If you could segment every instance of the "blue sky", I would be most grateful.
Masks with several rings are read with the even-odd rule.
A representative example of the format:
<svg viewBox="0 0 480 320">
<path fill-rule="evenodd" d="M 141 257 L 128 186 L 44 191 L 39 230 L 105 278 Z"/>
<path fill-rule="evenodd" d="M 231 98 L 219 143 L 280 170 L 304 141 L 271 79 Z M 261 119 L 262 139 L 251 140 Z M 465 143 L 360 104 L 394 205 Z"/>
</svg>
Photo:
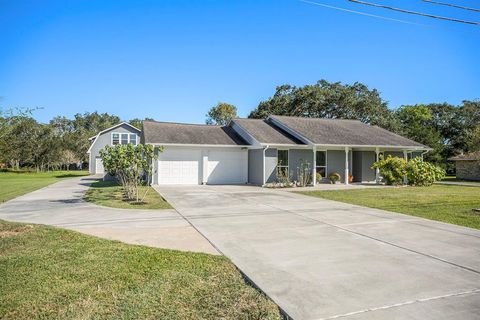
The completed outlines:
<svg viewBox="0 0 480 320">
<path fill-rule="evenodd" d="M 460 103 L 463 99 L 480 99 L 480 26 L 471 26 L 408 15 L 351 3 L 345 0 L 311 0 L 314 2 L 410 22 L 405 23 L 350 13 L 296 0 L 256 1 L 191 1 L 175 0 L 153 1 L 42 1 L 0 0 L 0 85 L 1 107 L 41 107 L 34 116 L 41 121 L 47 121 L 57 114 L 72 117 L 76 112 L 94 111 L 114 113 L 123 119 L 150 117 L 163 121 L 203 123 L 208 109 L 221 100 L 238 106 L 240 116 L 245 116 L 263 100 L 271 96 L 276 86 L 287 83 L 299 86 L 313 83 L 322 78 L 347 83 L 359 81 L 379 90 L 392 109 L 403 104 L 437 102 Z M 480 21 L 480 13 L 428 4 L 418 0 L 368 0 L 373 2 L 458 18 Z M 477 0 L 444 0 L 452 3 L 480 7 Z"/>
</svg>

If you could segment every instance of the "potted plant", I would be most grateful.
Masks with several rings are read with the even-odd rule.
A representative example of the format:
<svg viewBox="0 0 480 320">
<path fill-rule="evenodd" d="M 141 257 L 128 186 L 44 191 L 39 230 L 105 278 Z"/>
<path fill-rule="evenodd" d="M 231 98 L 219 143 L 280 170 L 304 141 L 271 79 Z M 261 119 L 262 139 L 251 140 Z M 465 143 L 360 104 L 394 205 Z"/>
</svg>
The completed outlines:
<svg viewBox="0 0 480 320">
<path fill-rule="evenodd" d="M 331 184 L 337 184 L 335 183 L 341 179 L 341 178 L 340 174 L 336 172 L 332 172 L 328 177 L 328 180 L 329 178 Z"/>
</svg>

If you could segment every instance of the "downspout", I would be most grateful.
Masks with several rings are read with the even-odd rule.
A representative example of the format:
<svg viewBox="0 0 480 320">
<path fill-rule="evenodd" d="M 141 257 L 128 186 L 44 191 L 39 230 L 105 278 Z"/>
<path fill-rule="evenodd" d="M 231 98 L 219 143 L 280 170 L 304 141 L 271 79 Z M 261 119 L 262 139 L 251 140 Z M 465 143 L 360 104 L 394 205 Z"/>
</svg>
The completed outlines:
<svg viewBox="0 0 480 320">
<path fill-rule="evenodd" d="M 265 186 L 266 182 L 265 174 L 266 170 L 265 165 L 265 154 L 266 150 L 270 147 L 269 146 L 268 144 L 267 146 L 263 148 L 263 160 L 262 158 L 263 162 L 263 182 L 262 186 Z"/>
<path fill-rule="evenodd" d="M 427 150 L 421 153 L 422 162 L 424 159 L 424 155 L 428 153 L 429 152 L 431 151 L 429 150 Z"/>
</svg>

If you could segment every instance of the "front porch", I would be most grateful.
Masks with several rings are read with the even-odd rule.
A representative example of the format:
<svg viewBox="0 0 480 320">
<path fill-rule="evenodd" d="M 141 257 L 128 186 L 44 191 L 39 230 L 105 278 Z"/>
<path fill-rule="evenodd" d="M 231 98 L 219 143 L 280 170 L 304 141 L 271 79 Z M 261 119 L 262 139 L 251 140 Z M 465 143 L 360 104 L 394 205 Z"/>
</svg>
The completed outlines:
<svg viewBox="0 0 480 320">
<path fill-rule="evenodd" d="M 269 147 L 256 153 L 262 157 L 264 179 L 263 184 L 273 183 L 278 181 L 278 173 L 280 172 L 283 176 L 288 175 L 291 181 L 299 181 L 299 173 L 307 162 L 312 174 L 310 185 L 317 187 L 336 189 L 354 184 L 366 187 L 380 183 L 381 178 L 378 171 L 372 169 L 372 165 L 382 156 L 393 156 L 403 158 L 407 160 L 423 155 L 424 150 L 418 149 L 410 149 L 386 146 L 328 146 L 317 145 L 313 146 L 304 146 L 303 148 L 293 147 Z M 342 185 L 336 184 L 330 185 L 329 175 L 336 173 L 341 177 L 338 182 Z M 249 156 L 249 177 L 253 176 L 253 172 L 254 164 Z"/>
</svg>

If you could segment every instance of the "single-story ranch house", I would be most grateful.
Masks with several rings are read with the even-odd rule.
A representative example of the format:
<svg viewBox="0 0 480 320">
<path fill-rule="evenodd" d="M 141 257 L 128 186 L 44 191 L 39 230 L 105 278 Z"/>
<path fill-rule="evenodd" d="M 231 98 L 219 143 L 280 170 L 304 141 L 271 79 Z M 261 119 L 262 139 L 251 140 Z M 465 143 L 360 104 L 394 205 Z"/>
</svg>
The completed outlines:
<svg viewBox="0 0 480 320">
<path fill-rule="evenodd" d="M 466 180 L 476 180 L 480 181 L 480 152 L 473 152 L 471 153 L 458 155 L 458 156 L 450 158 L 449 160 L 455 161 L 456 165 L 456 178 Z"/>
<path fill-rule="evenodd" d="M 378 174 L 371 167 L 381 154 L 402 157 L 406 159 L 422 155 L 431 149 L 426 146 L 383 129 L 354 120 L 290 117 L 273 115 L 264 120 L 256 119 L 234 119 L 226 126 L 220 126 L 144 121 L 142 131 L 126 123 L 122 123 L 101 132 L 91 138 L 92 144 L 88 151 L 90 158 L 90 173 L 95 174 L 104 174 L 99 151 L 107 145 L 134 143 L 142 143 L 165 148 L 153 165 L 153 184 L 248 184 L 263 185 L 275 181 L 277 169 L 287 173 L 293 180 L 297 180 L 297 170 L 302 161 L 310 164 L 313 173 L 319 173 L 323 179 L 333 172 L 340 173 L 343 183 L 349 183 L 349 176 L 355 182 L 378 181 Z M 317 183 L 315 174 L 313 174 L 313 184 Z"/>
</svg>

